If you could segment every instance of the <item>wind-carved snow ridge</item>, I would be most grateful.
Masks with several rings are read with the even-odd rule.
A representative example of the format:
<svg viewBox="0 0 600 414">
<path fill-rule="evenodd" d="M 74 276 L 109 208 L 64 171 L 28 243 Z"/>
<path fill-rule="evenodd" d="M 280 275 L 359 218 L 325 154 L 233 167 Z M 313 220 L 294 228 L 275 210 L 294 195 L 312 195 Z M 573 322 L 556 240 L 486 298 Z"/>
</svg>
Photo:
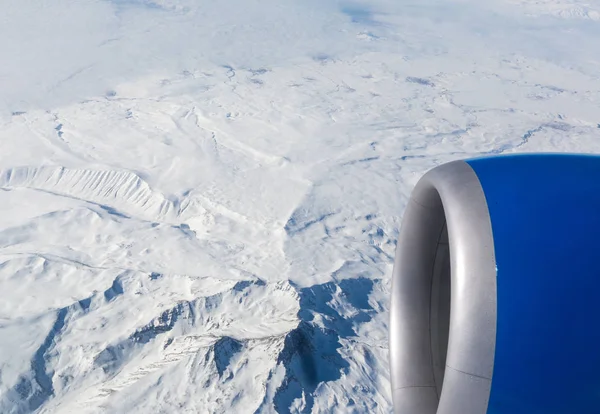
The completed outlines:
<svg viewBox="0 0 600 414">
<path fill-rule="evenodd" d="M 81 169 L 71 169 L 63 167 L 45 166 L 43 167 L 16 167 L 3 170 L 0 174 L 0 188 L 5 189 L 28 188 L 88 201 L 98 204 L 108 212 L 117 215 L 130 215 L 146 217 L 150 219 L 163 218 L 174 212 L 174 203 L 166 198 L 161 194 L 151 189 L 147 182 L 132 172 L 126 171 L 120 171 Z"/>
</svg>

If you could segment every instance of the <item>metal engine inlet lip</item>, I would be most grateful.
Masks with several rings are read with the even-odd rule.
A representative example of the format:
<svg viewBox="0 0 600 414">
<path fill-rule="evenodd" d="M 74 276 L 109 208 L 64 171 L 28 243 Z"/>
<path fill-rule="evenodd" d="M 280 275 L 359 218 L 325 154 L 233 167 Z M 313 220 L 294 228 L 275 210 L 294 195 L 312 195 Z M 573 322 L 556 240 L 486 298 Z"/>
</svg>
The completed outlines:
<svg viewBox="0 0 600 414">
<path fill-rule="evenodd" d="M 491 221 L 485 195 L 478 177 L 470 165 L 463 161 L 456 161 L 434 168 L 423 176 L 413 191 L 404 215 L 396 252 L 393 276 L 390 321 L 390 355 L 392 390 L 396 414 L 484 414 L 487 410 L 491 388 L 496 340 L 497 297 L 496 292 L 496 264 Z M 434 342 L 441 340 L 437 330 L 442 323 L 438 320 L 448 310 L 440 309 L 433 299 L 441 275 L 435 263 L 439 252 L 450 247 L 450 287 L 449 322 L 445 362 L 440 368 Z M 444 248 L 444 236 L 448 241 Z"/>
</svg>

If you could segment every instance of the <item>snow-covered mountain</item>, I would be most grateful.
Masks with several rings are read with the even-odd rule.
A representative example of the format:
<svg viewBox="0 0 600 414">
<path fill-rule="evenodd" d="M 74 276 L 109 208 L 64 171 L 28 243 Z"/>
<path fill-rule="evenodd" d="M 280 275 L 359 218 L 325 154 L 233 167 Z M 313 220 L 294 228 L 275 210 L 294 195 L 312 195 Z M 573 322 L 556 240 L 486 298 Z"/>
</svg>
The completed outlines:
<svg viewBox="0 0 600 414">
<path fill-rule="evenodd" d="M 536 151 L 596 152 L 600 150 L 600 1 L 388 0 L 354 1 L 326 0 L 23 0 L 2 2 L 0 19 L 0 413 L 389 413 L 392 409 L 387 346 L 389 290 L 395 244 L 404 207 L 413 185 L 425 171 L 443 162 L 485 154 Z"/>
</svg>

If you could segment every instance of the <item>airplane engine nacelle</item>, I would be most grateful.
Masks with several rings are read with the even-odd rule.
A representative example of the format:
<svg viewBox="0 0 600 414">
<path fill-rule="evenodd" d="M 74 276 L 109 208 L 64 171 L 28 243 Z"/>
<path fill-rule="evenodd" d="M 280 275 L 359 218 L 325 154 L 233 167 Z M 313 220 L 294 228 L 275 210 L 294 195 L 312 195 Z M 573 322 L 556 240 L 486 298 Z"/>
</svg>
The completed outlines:
<svg viewBox="0 0 600 414">
<path fill-rule="evenodd" d="M 390 359 L 395 414 L 600 414 L 600 157 L 587 155 L 533 154 L 493 157 L 451 162 L 433 169 L 423 176 L 413 191 L 403 218 L 393 275 L 390 329 Z"/>
</svg>

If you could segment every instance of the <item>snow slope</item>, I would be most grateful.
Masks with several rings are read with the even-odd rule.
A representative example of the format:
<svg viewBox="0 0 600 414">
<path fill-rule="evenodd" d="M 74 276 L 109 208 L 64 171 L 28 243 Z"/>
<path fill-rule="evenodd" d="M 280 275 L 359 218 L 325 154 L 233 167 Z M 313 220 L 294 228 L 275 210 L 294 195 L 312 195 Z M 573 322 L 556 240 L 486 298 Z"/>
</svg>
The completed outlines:
<svg viewBox="0 0 600 414">
<path fill-rule="evenodd" d="M 443 162 L 479 155 L 532 151 L 600 151 L 599 1 L 435 0 L 311 1 L 277 0 L 26 0 L 3 3 L 0 15 L 0 371 L 0 413 L 299 413 L 391 413 L 387 346 L 389 289 L 393 255 L 402 213 L 412 187 L 425 171 Z"/>
</svg>

